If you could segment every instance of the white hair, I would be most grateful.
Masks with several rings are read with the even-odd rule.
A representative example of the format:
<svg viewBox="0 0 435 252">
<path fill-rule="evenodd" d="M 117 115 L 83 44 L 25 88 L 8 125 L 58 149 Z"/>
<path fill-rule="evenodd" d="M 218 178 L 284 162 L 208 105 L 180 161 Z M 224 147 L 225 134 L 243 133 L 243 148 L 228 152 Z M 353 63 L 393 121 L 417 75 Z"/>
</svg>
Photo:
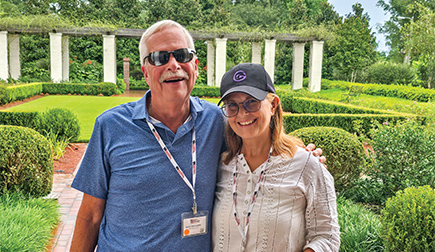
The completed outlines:
<svg viewBox="0 0 435 252">
<path fill-rule="evenodd" d="M 185 36 L 185 38 L 188 43 L 189 48 L 194 49 L 195 49 L 194 44 L 193 38 L 192 37 L 185 27 L 184 27 L 178 23 L 172 20 L 162 20 L 155 23 L 146 30 L 143 34 L 139 43 L 139 48 L 141 64 L 142 66 L 144 63 L 144 59 L 149 52 L 146 44 L 149 37 L 154 34 L 166 28 L 172 27 L 176 27 L 178 28 L 182 31 Z"/>
</svg>

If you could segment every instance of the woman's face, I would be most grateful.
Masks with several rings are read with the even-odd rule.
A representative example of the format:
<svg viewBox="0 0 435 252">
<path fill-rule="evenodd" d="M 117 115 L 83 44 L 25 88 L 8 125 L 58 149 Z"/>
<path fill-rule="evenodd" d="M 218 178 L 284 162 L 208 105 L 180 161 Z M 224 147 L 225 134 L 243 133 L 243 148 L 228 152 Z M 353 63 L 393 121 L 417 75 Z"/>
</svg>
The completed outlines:
<svg viewBox="0 0 435 252">
<path fill-rule="evenodd" d="M 259 101 L 249 95 L 239 92 L 237 92 L 230 95 L 225 99 L 224 104 L 228 107 L 237 108 L 234 106 L 239 106 L 237 115 L 227 118 L 230 126 L 236 134 L 246 141 L 248 140 L 270 139 L 270 134 L 271 134 L 269 125 L 270 125 L 271 116 L 274 114 L 276 106 L 273 106 L 271 102 L 267 100 L 267 98 L 262 101 L 260 101 L 261 105 L 259 110 L 254 112 L 249 112 L 244 108 L 243 103 L 245 102 L 246 106 L 249 103 L 256 104 L 254 103 Z"/>
</svg>

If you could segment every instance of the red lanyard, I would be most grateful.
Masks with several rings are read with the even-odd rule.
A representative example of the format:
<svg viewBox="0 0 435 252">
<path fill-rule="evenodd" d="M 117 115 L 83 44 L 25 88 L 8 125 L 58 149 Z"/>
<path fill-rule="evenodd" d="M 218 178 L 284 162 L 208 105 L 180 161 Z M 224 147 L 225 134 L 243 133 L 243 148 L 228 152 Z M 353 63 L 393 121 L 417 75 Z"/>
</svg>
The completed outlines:
<svg viewBox="0 0 435 252">
<path fill-rule="evenodd" d="M 191 189 L 193 196 L 193 205 L 192 210 L 194 215 L 198 214 L 197 213 L 197 207 L 195 190 L 196 178 L 196 136 L 195 129 L 193 126 L 192 135 L 192 185 L 185 175 L 173 157 L 169 150 L 164 143 L 154 126 L 147 119 L 147 123 L 153 133 L 153 134 L 160 145 L 163 151 L 177 172 L 183 180 L 187 186 Z"/>
<path fill-rule="evenodd" d="M 238 217 L 236 209 L 237 193 L 237 169 L 238 157 L 239 153 L 237 154 L 236 159 L 236 160 L 233 171 L 233 210 L 235 218 L 236 223 L 238 226 L 239 231 L 242 237 L 242 247 L 243 251 L 245 251 L 246 239 L 246 237 L 249 225 L 249 221 L 250 217 L 256 197 L 258 196 L 258 191 L 260 187 L 260 183 L 262 179 L 266 169 L 267 165 L 270 161 L 270 157 L 272 153 L 273 149 L 271 146 L 270 150 L 266 163 L 264 163 L 256 186 L 251 198 L 251 202 L 248 209 L 246 221 L 245 229 L 243 230 L 240 224 L 240 221 Z"/>
</svg>

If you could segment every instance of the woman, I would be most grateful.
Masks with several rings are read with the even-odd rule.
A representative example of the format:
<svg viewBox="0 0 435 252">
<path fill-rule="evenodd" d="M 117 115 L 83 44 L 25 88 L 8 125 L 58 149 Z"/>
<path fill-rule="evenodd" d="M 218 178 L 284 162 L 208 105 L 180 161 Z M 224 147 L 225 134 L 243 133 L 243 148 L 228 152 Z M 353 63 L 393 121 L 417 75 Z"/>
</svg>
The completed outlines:
<svg viewBox="0 0 435 252">
<path fill-rule="evenodd" d="M 212 227 L 213 251 L 317 251 L 339 251 L 340 235 L 337 216 L 334 182 L 331 175 L 310 152 L 303 151 L 303 141 L 285 134 L 283 128 L 283 113 L 279 98 L 275 93 L 274 86 L 268 74 L 261 65 L 244 63 L 234 67 L 223 76 L 221 87 L 222 112 L 227 118 L 227 150 L 222 154 L 216 193 Z"/>
</svg>

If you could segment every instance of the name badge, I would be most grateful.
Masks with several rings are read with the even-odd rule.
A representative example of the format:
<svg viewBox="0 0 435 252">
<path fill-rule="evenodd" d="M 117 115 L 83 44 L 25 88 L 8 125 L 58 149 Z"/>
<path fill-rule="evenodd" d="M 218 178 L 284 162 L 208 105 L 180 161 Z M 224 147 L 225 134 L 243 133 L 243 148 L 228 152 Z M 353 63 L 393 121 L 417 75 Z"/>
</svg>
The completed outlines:
<svg viewBox="0 0 435 252">
<path fill-rule="evenodd" d="M 207 234 L 208 230 L 208 215 L 209 215 L 208 211 L 197 211 L 199 212 L 195 215 L 191 212 L 183 213 L 181 216 L 181 229 L 182 227 L 181 234 L 182 238 L 185 238 L 199 235 L 203 235 Z"/>
</svg>

